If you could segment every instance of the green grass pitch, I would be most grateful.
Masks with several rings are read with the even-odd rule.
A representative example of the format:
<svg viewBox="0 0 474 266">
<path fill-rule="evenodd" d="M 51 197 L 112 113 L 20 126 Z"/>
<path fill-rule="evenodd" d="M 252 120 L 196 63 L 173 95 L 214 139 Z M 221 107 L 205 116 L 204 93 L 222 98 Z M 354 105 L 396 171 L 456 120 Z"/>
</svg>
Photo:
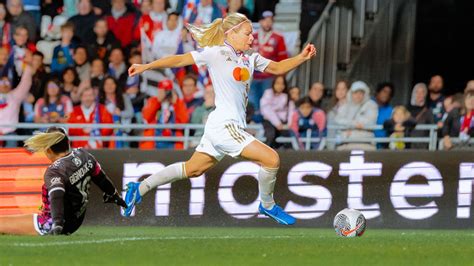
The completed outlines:
<svg viewBox="0 0 474 266">
<path fill-rule="evenodd" d="M 337 236 L 332 229 L 274 228 L 232 228 L 172 227 L 83 227 L 71 236 L 44 237 L 0 236 L 0 265 L 178 265 L 474 265 L 474 230 L 384 230 L 370 229 L 360 238 L 342 238 Z"/>
</svg>

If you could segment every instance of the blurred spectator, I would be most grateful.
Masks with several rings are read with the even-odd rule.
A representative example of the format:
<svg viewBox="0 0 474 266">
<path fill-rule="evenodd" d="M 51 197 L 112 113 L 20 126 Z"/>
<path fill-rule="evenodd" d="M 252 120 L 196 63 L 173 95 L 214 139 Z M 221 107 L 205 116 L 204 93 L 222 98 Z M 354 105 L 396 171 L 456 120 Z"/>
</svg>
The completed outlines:
<svg viewBox="0 0 474 266">
<path fill-rule="evenodd" d="M 28 95 L 28 92 L 31 86 L 32 80 L 32 72 L 31 67 L 27 66 L 21 78 L 21 81 L 17 87 L 13 90 L 11 83 L 7 77 L 3 76 L 0 79 L 0 124 L 17 124 L 19 121 L 19 116 L 21 103 L 25 100 Z M 16 135 L 15 132 L 16 128 L 13 127 L 9 128 L 5 128 L 1 127 L 0 130 L 0 135 Z M 7 147 L 16 147 L 16 141 L 6 141 L 3 145 Z"/>
<path fill-rule="evenodd" d="M 24 11 L 30 15 L 33 18 L 36 25 L 40 25 L 41 19 L 41 5 L 40 0 L 23 0 L 23 5 Z"/>
<path fill-rule="evenodd" d="M 85 46 L 80 45 L 74 49 L 74 55 L 73 57 L 75 65 L 75 68 L 78 74 L 81 81 L 90 80 L 90 76 L 91 68 L 90 64 L 88 61 L 88 57 L 87 50 Z"/>
<path fill-rule="evenodd" d="M 212 85 L 208 85 L 205 89 L 204 94 L 204 101 L 201 105 L 196 108 L 192 114 L 190 123 L 195 124 L 200 124 L 204 125 L 206 122 L 210 113 L 214 110 L 215 110 L 215 96 L 214 91 Z M 194 134 L 194 136 L 203 136 L 204 133 L 204 129 L 197 129 Z"/>
<path fill-rule="evenodd" d="M 30 92 L 33 96 L 35 100 L 34 102 L 35 102 L 40 98 L 44 96 L 44 92 L 45 90 L 46 84 L 49 78 L 49 74 L 47 72 L 43 63 L 43 61 L 44 57 L 42 53 L 38 51 L 37 51 L 33 53 L 32 60 L 32 69 L 34 72 L 33 78 L 32 85 Z"/>
<path fill-rule="evenodd" d="M 376 88 L 374 99 L 378 106 L 378 110 L 377 125 L 384 125 L 384 122 L 392 117 L 393 108 L 390 102 L 394 94 L 394 88 L 392 83 L 388 82 L 383 82 L 378 84 Z M 387 137 L 386 130 L 374 130 L 375 137 Z M 388 148 L 388 143 L 377 143 L 377 148 Z"/>
<path fill-rule="evenodd" d="M 227 8 L 226 12 L 227 14 L 234 13 L 240 13 L 244 15 L 248 18 L 251 19 L 251 15 L 249 9 L 247 9 L 244 5 L 243 0 L 227 0 Z"/>
<path fill-rule="evenodd" d="M 28 53 L 31 60 L 31 53 L 35 50 L 34 46 L 27 47 L 28 35 L 28 30 L 23 26 L 21 25 L 16 27 L 14 33 L 13 37 L 14 41 L 14 44 L 10 53 L 7 65 L 8 65 L 7 69 L 7 74 L 12 82 L 13 87 L 17 86 L 24 69 L 26 66 L 25 59 Z"/>
<path fill-rule="evenodd" d="M 295 112 L 296 110 L 296 103 L 300 98 L 300 88 L 296 86 L 292 86 L 294 87 L 290 87 L 288 91 L 289 100 L 289 104 L 290 104 L 295 107 L 294 109 L 289 111 L 291 112 Z M 289 113 L 289 118 L 291 118 L 293 114 L 291 113 Z"/>
<path fill-rule="evenodd" d="M 411 114 L 417 124 L 432 124 L 434 123 L 433 119 L 433 115 L 431 111 L 428 107 L 426 103 L 427 93 L 428 95 L 428 90 L 425 83 L 418 83 L 413 87 L 410 103 L 408 110 Z M 429 136 L 429 131 L 414 130 L 411 135 L 413 137 L 425 137 Z M 429 144 L 422 143 L 412 143 L 411 146 L 412 149 L 427 149 Z"/>
<path fill-rule="evenodd" d="M 121 44 L 122 48 L 129 48 L 133 41 L 138 41 L 134 37 L 134 32 L 136 27 L 138 23 L 137 15 L 132 6 L 127 6 L 125 0 L 112 0 L 112 6 L 110 14 L 106 15 L 106 20 L 110 31 L 114 34 Z"/>
<path fill-rule="evenodd" d="M 270 11 L 263 12 L 259 21 L 260 25 L 260 29 L 256 32 L 253 33 L 254 40 L 252 46 L 253 49 L 258 52 L 264 57 L 274 61 L 279 61 L 288 58 L 287 51 L 283 36 L 273 31 L 273 13 Z M 256 111 L 260 110 L 260 99 L 266 89 L 270 88 L 273 80 L 273 76 L 269 74 L 255 71 L 254 74 L 254 78 L 251 84 L 251 89 L 248 96 L 249 98 L 249 102 L 255 107 Z"/>
<path fill-rule="evenodd" d="M 314 107 L 319 108 L 321 109 L 323 104 L 322 105 L 325 90 L 324 85 L 323 83 L 319 82 L 314 82 L 311 86 L 308 92 L 308 95 L 312 101 Z"/>
<path fill-rule="evenodd" d="M 197 25 L 207 24 L 218 18 L 225 17 L 225 10 L 220 6 L 212 0 L 201 0 L 198 4 L 193 5 L 187 4 L 182 14 L 184 18 L 185 22 Z"/>
<path fill-rule="evenodd" d="M 336 84 L 334 91 L 329 103 L 328 109 L 326 110 L 327 114 L 327 124 L 332 126 L 337 124 L 335 119 L 339 112 L 341 107 L 346 103 L 347 95 L 349 88 L 349 83 L 344 80 L 339 80 Z M 327 138 L 335 138 L 338 131 L 333 129 L 327 129 Z M 335 149 L 335 142 L 328 142 L 326 146 L 331 150 Z"/>
<path fill-rule="evenodd" d="M 169 5 L 168 1 L 164 0 L 151 0 L 151 10 L 149 14 L 142 15 L 139 22 L 139 26 L 141 31 L 147 36 L 151 43 L 153 43 L 155 38 L 157 34 L 166 28 L 166 24 L 168 19 L 168 15 L 166 11 Z"/>
<path fill-rule="evenodd" d="M 7 76 L 8 76 L 8 65 L 7 67 L 8 59 L 8 52 L 7 48 L 3 47 L 0 47 L 0 77 Z"/>
<path fill-rule="evenodd" d="M 109 113 L 112 114 L 113 122 L 117 124 L 131 124 L 134 113 L 132 104 L 129 98 L 125 96 L 120 86 L 114 78 L 110 76 L 106 76 L 100 88 L 99 93 L 99 103 L 104 105 Z M 118 148 L 129 147 L 128 143 L 124 143 L 123 141 L 111 141 L 109 144 L 109 148 Z M 131 130 L 114 129 L 114 136 L 122 136 L 128 134 Z"/>
<path fill-rule="evenodd" d="M 289 101 L 287 81 L 284 76 L 277 76 L 272 83 L 272 89 L 266 90 L 263 95 L 260 101 L 262 115 L 264 119 L 262 123 L 265 131 L 265 143 L 273 148 L 278 148 L 283 145 L 276 142 L 276 138 L 280 136 L 289 136 L 288 131 L 289 116 L 293 111 L 295 107 L 293 102 Z"/>
<path fill-rule="evenodd" d="M 464 96 L 460 93 L 456 93 L 455 95 L 447 96 L 443 102 L 443 107 L 445 111 L 442 118 L 437 124 L 437 125 L 440 130 L 443 126 L 446 120 L 448 115 L 452 110 L 456 108 L 460 108 L 463 104 Z"/>
<path fill-rule="evenodd" d="M 108 26 L 106 20 L 101 18 L 101 19 L 97 20 L 94 27 L 94 33 L 90 35 L 87 42 L 87 46 L 89 51 L 89 55 L 93 58 L 98 58 L 102 60 L 107 61 L 109 56 L 112 49 L 120 47 L 120 43 L 115 37 L 108 29 Z"/>
<path fill-rule="evenodd" d="M 19 122 L 31 123 L 35 122 L 34 119 L 35 118 L 34 105 L 35 100 L 33 95 L 29 92 L 26 98 L 22 103 L 22 105 L 20 109 L 21 112 L 19 118 Z M 20 135 L 29 135 L 33 133 L 33 129 L 18 129 L 17 132 Z"/>
<path fill-rule="evenodd" d="M 100 17 L 106 14 L 110 11 L 111 7 L 111 1 L 97 0 L 91 0 L 92 5 L 94 14 Z"/>
<path fill-rule="evenodd" d="M 40 27 L 40 35 L 41 39 L 36 44 L 37 51 L 41 51 L 44 55 L 44 63 L 49 66 L 52 62 L 53 54 L 55 47 L 61 44 L 61 26 L 67 23 L 67 19 L 64 15 L 59 15 L 53 18 L 47 15 L 43 15 Z"/>
<path fill-rule="evenodd" d="M 311 138 L 323 137 L 326 127 L 326 115 L 323 110 L 314 107 L 311 99 L 307 96 L 297 101 L 296 105 L 297 109 L 292 115 L 290 125 L 292 132 L 298 139 L 299 144 L 301 149 L 305 149 L 305 146 L 299 138 L 304 138 L 308 137 L 309 132 Z M 311 142 L 310 149 L 317 149 L 319 146 L 319 142 Z"/>
<path fill-rule="evenodd" d="M 78 0 L 63 0 L 64 4 L 65 5 L 61 8 L 64 10 L 63 14 L 69 18 L 70 18 L 78 14 L 78 6 L 80 1 Z"/>
<path fill-rule="evenodd" d="M 442 132 L 444 148 L 448 150 L 454 148 L 463 148 L 472 147 L 473 145 L 469 143 L 470 138 L 474 136 L 474 92 L 468 92 L 464 95 L 464 99 L 462 108 L 455 108 L 449 113 L 445 123 L 443 127 Z M 461 142 L 458 144 L 453 144 L 451 138 L 459 138 Z"/>
<path fill-rule="evenodd" d="M 474 91 L 474 80 L 469 80 L 471 81 L 468 81 L 464 90 L 464 93 L 471 92 L 469 91 Z"/>
<path fill-rule="evenodd" d="M 378 112 L 378 108 L 376 103 L 370 99 L 370 90 L 366 83 L 361 81 L 357 81 L 351 84 L 350 93 L 347 94 L 347 99 L 345 104 L 341 106 L 339 111 L 335 119 L 336 123 L 341 126 L 345 126 L 350 127 L 346 130 L 342 130 L 341 134 L 343 137 L 348 139 L 355 138 L 374 138 L 374 132 L 363 128 L 375 125 L 377 120 Z M 339 150 L 350 150 L 354 149 L 369 150 L 375 150 L 375 145 L 365 142 L 353 142 L 351 143 L 344 143 L 336 148 Z"/>
<path fill-rule="evenodd" d="M 127 77 L 125 88 L 125 93 L 127 97 L 131 100 L 133 107 L 135 115 L 135 121 L 142 124 L 143 120 L 141 115 L 141 111 L 144 106 L 144 100 L 146 99 L 146 95 L 140 91 L 141 82 L 141 75 L 136 75 L 132 77 Z M 137 50 L 130 55 L 129 62 L 130 65 L 135 64 L 142 64 L 141 55 Z"/>
<path fill-rule="evenodd" d="M 189 75 L 184 78 L 182 86 L 182 90 L 184 102 L 185 102 L 188 116 L 190 118 L 196 107 L 201 106 L 205 100 L 201 97 L 196 97 L 196 93 L 198 92 L 197 83 L 197 78 L 191 75 Z"/>
<path fill-rule="evenodd" d="M 64 2 L 68 0 L 63 1 L 59 0 L 60 1 L 48 0 L 42 0 L 41 3 L 41 10 L 42 16 L 48 16 L 52 18 L 56 16 L 61 12 L 63 13 L 60 15 L 66 16 L 66 14 L 65 13 L 69 10 L 65 10 Z M 76 9 L 75 6 L 74 9 Z"/>
<path fill-rule="evenodd" d="M 69 20 L 74 26 L 74 35 L 79 39 L 81 43 L 85 43 L 88 39 L 88 37 L 93 31 L 95 23 L 99 18 L 98 16 L 94 14 L 92 5 L 90 0 L 79 0 L 78 7 L 78 14 L 73 16 Z M 124 29 L 125 31 L 125 26 Z"/>
<path fill-rule="evenodd" d="M 0 48 L 5 48 L 9 49 L 10 48 L 12 32 L 11 34 L 11 25 L 9 21 L 9 15 L 7 12 L 5 5 L 2 3 L 0 3 L 0 37 L 1 35 L 0 44 Z"/>
<path fill-rule="evenodd" d="M 106 76 L 99 90 L 99 102 L 105 106 L 107 110 L 114 118 L 114 122 L 118 120 L 122 124 L 130 124 L 133 116 L 133 107 L 131 102 L 129 98 L 125 96 L 117 81 L 112 76 Z"/>
<path fill-rule="evenodd" d="M 398 138 L 411 137 L 411 134 L 416 125 L 416 121 L 412 118 L 410 113 L 405 106 L 396 106 L 393 111 L 391 118 L 387 119 L 383 124 L 384 130 L 386 131 L 386 135 L 392 138 Z M 402 150 L 410 147 L 410 144 L 402 141 L 392 141 L 387 145 L 390 149 L 395 150 Z"/>
<path fill-rule="evenodd" d="M 34 110 L 35 117 L 34 118 L 35 123 L 66 123 L 73 108 L 71 99 L 68 97 L 62 94 L 61 88 L 58 85 L 54 80 L 49 80 L 47 83 L 46 89 L 43 97 L 38 100 L 35 105 Z"/>
<path fill-rule="evenodd" d="M 123 52 L 121 48 L 114 48 L 111 52 L 109 57 L 108 74 L 115 78 L 120 84 L 124 84 L 125 83 L 128 76 L 127 70 L 127 66 L 124 60 L 124 56 Z"/>
<path fill-rule="evenodd" d="M 107 110 L 104 105 L 96 102 L 96 96 L 92 88 L 87 88 L 80 93 L 80 105 L 74 107 L 72 112 L 68 120 L 68 123 L 75 123 L 100 124 L 105 123 L 109 124 L 113 122 L 112 116 Z M 88 136 L 92 137 L 105 136 L 109 136 L 113 134 L 113 129 L 93 129 L 88 127 L 86 128 L 69 128 L 69 136 Z M 82 140 L 72 141 L 72 147 L 82 147 L 95 149 L 107 146 L 107 142 L 103 142 L 92 138 L 88 140 Z"/>
<path fill-rule="evenodd" d="M 152 9 L 151 0 L 142 0 L 140 5 L 140 9 L 141 15 L 142 17 L 149 14 L 150 13 Z"/>
<path fill-rule="evenodd" d="M 74 65 L 73 54 L 74 49 L 75 45 L 72 41 L 74 34 L 74 23 L 68 22 L 61 26 L 61 44 L 54 48 L 51 66 L 51 73 L 58 75 L 66 68 Z"/>
<path fill-rule="evenodd" d="M 98 90 L 103 81 L 105 77 L 105 65 L 104 61 L 98 58 L 97 58 L 92 61 L 91 66 L 90 78 L 91 78 L 90 82 L 90 86 L 93 88 Z"/>
<path fill-rule="evenodd" d="M 255 5 L 253 20 L 255 22 L 260 20 L 261 16 L 260 16 L 264 11 L 268 11 L 275 12 L 275 10 L 276 4 L 280 1 L 278 0 L 273 0 L 257 1 L 258 0 L 254 1 Z M 303 3 L 307 1 L 302 1 Z"/>
<path fill-rule="evenodd" d="M 80 94 L 81 94 L 78 86 L 80 81 L 78 75 L 74 67 L 67 67 L 62 74 L 61 85 L 62 88 L 65 95 L 70 97 L 74 105 L 76 105 L 80 103 Z"/>
<path fill-rule="evenodd" d="M 439 75 L 434 75 L 433 77 L 432 75 L 428 88 L 429 92 L 427 105 L 431 110 L 433 114 L 434 124 L 438 123 L 442 118 L 444 113 L 443 104 L 445 97 L 443 93 L 444 83 L 443 78 Z"/>
<path fill-rule="evenodd" d="M 300 95 L 301 91 L 299 87 L 295 86 L 291 87 L 290 88 L 288 91 L 288 94 L 290 98 L 291 101 L 296 104 L 296 102 L 300 99 Z"/>
<path fill-rule="evenodd" d="M 149 124 L 179 124 L 188 122 L 188 117 L 184 100 L 178 98 L 177 94 L 173 90 L 173 84 L 171 80 L 164 80 L 159 83 L 158 94 L 156 97 L 150 97 L 142 111 L 144 121 Z M 144 149 L 163 148 L 168 148 L 183 149 L 183 142 L 162 142 L 144 141 L 140 143 L 140 148 Z M 183 136 L 183 130 L 168 129 L 148 129 L 144 130 L 144 136 Z"/>
<path fill-rule="evenodd" d="M 170 13 L 167 18 L 166 28 L 161 31 L 157 32 L 154 38 L 153 43 L 153 53 L 155 60 L 167 56 L 177 54 L 179 46 L 181 42 L 181 37 L 182 33 L 181 32 L 182 28 L 178 27 L 179 21 L 179 13 Z"/>
<path fill-rule="evenodd" d="M 36 35 L 37 29 L 36 24 L 34 19 L 31 15 L 24 11 L 23 7 L 24 8 L 22 0 L 7 0 L 7 10 L 11 16 L 11 20 L 12 32 L 15 32 L 16 27 L 22 26 L 26 28 L 28 33 L 27 34 L 27 39 L 31 42 L 36 42 Z"/>
<path fill-rule="evenodd" d="M 332 97 L 331 97 L 327 112 L 328 114 L 328 121 L 334 121 L 334 119 L 338 113 L 338 110 L 339 112 L 341 106 L 345 104 L 347 99 L 347 94 L 349 90 L 349 84 L 346 80 L 341 80 L 336 83 Z"/>
</svg>

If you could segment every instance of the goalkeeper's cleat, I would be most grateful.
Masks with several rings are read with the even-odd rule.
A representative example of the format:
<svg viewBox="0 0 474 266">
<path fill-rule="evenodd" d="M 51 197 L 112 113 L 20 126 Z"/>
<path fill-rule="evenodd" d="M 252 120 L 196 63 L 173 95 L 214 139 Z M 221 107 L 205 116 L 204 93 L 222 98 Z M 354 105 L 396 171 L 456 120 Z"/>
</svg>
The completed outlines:
<svg viewBox="0 0 474 266">
<path fill-rule="evenodd" d="M 125 198 L 125 201 L 127 206 L 124 210 L 124 214 L 122 214 L 126 217 L 129 217 L 134 209 L 135 205 L 141 203 L 142 199 L 141 194 L 140 196 L 139 189 L 140 183 L 138 182 L 129 182 L 127 185 L 127 190 Z"/>
<path fill-rule="evenodd" d="M 259 208 L 259 212 L 273 219 L 279 223 L 285 225 L 293 225 L 296 221 L 296 219 L 292 216 L 288 214 L 279 206 L 275 204 L 270 210 L 264 208 L 262 204 L 260 202 Z"/>
</svg>

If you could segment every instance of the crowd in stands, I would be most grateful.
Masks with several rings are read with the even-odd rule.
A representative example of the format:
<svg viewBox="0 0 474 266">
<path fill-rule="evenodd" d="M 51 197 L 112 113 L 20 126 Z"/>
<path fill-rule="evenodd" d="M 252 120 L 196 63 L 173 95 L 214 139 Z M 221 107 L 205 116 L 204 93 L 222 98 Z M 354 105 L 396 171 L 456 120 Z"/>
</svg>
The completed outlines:
<svg viewBox="0 0 474 266">
<path fill-rule="evenodd" d="M 15 124 L 19 122 L 42 123 L 56 123 L 179 124 L 186 123 L 203 124 L 214 107 L 214 95 L 212 83 L 205 68 L 194 66 L 183 68 L 148 71 L 139 76 L 129 77 L 126 69 L 133 63 L 147 63 L 169 55 L 186 53 L 198 47 L 185 27 L 186 23 L 203 24 L 233 12 L 244 13 L 259 26 L 254 33 L 253 48 L 267 58 L 278 61 L 288 58 L 284 37 L 273 29 L 273 12 L 277 1 L 233 0 L 114 0 L 110 1 L 86 0 L 57 1 L 49 0 L 2 0 L 0 6 L 0 124 Z M 391 106 L 391 100 L 394 94 L 394 86 L 389 82 L 383 82 L 372 88 L 363 81 L 338 81 L 334 88 L 326 88 L 322 82 L 316 82 L 308 88 L 289 87 L 285 76 L 271 76 L 264 73 L 255 73 L 249 96 L 247 123 L 263 124 L 266 143 L 274 148 L 293 148 L 290 144 L 277 141 L 279 137 L 297 137 L 300 148 L 306 146 L 300 138 L 334 138 L 339 141 L 326 143 L 328 148 L 341 150 L 358 148 L 368 150 L 380 148 L 400 149 L 413 148 L 427 148 L 427 143 L 407 143 L 403 141 L 393 141 L 389 143 L 368 143 L 357 139 L 371 137 L 391 137 L 395 138 L 428 136 L 428 132 L 414 129 L 419 124 L 437 124 L 445 149 L 467 146 L 451 142 L 452 137 L 467 141 L 474 133 L 474 81 L 468 82 L 464 94 L 444 95 L 443 77 L 434 75 L 428 84 L 418 83 L 413 88 L 410 102 L 403 106 Z M 138 130 L 114 129 L 93 129 L 80 127 L 70 129 L 71 136 L 183 136 L 184 131 L 171 128 Z M 92 139 L 72 142 L 75 147 L 84 146 L 90 148 L 115 148 L 138 147 L 144 149 L 168 148 L 181 149 L 185 146 L 181 142 L 137 141 L 133 142 L 115 141 L 97 141 Z M 32 130 L 21 130 L 13 127 L 0 127 L 0 135 L 31 134 Z M 4 147 L 17 147 L 20 142 L 8 140 L 0 143 Z M 382 125 L 383 129 L 374 131 L 367 126 Z M 317 149 L 321 143 L 315 141 L 310 144 L 311 149 Z M 202 136 L 203 130 L 194 130 L 194 136 Z M 333 130 L 332 125 L 345 126 L 342 130 Z"/>
</svg>

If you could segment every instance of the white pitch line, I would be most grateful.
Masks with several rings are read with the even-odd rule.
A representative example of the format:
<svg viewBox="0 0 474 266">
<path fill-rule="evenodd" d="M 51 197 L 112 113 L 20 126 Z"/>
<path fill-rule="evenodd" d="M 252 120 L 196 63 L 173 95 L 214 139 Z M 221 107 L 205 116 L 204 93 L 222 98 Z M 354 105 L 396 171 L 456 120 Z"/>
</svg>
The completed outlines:
<svg viewBox="0 0 474 266">
<path fill-rule="evenodd" d="M 114 242 L 140 241 L 149 240 L 191 240 L 226 239 L 275 239 L 290 238 L 293 236 L 198 236 L 194 237 L 192 236 L 188 237 L 184 236 L 165 236 L 161 237 L 135 237 L 117 238 L 94 240 L 81 240 L 63 241 L 44 243 L 11 243 L 7 244 L 8 246 L 27 247 L 39 247 L 54 246 L 91 244 L 98 244 Z"/>
</svg>

